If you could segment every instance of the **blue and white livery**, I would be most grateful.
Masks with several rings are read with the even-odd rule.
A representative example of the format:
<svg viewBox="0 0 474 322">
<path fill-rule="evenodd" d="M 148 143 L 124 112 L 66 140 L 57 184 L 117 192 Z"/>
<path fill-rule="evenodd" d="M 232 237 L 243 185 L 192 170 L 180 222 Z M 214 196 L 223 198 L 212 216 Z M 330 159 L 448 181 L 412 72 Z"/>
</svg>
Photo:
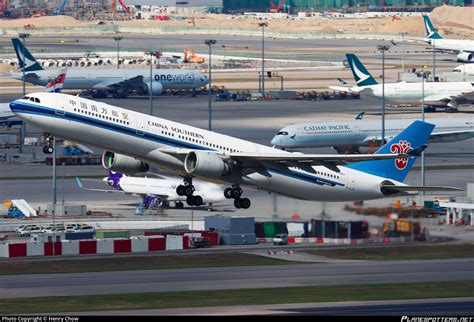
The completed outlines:
<svg viewBox="0 0 474 322">
<path fill-rule="evenodd" d="M 152 166 L 184 176 L 184 184 L 177 187 L 177 195 L 194 196 L 195 188 L 192 182 L 194 177 L 209 181 L 230 184 L 223 194 L 228 198 L 233 198 L 235 207 L 248 208 L 251 201 L 247 198 L 241 198 L 243 191 L 241 186 L 248 186 L 303 200 L 342 201 L 374 199 L 421 190 L 453 190 L 445 187 L 415 187 L 404 185 L 403 180 L 414 161 L 424 147 L 435 125 L 416 121 L 374 154 L 330 155 L 292 153 L 168 120 L 139 113 L 103 103 L 65 94 L 33 93 L 26 96 L 35 98 L 35 103 L 28 99 L 14 100 L 10 106 L 12 111 L 27 122 L 47 133 L 75 141 L 104 148 L 103 165 L 108 170 L 127 173 L 145 172 Z M 354 166 L 344 166 L 348 162 L 355 162 Z"/>
</svg>

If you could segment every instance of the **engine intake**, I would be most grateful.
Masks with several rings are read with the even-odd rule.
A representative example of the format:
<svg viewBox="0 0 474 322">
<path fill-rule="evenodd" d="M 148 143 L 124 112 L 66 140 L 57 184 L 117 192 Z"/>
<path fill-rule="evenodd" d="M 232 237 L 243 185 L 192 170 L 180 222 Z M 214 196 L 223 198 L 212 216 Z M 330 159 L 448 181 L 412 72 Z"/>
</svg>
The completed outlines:
<svg viewBox="0 0 474 322">
<path fill-rule="evenodd" d="M 186 173 L 204 177 L 219 178 L 225 175 L 229 171 L 228 167 L 222 159 L 215 155 L 209 153 L 205 153 L 196 151 L 192 151 L 187 154 L 184 164 Z"/>
<path fill-rule="evenodd" d="M 115 153 L 111 151 L 104 151 L 102 157 L 102 164 L 105 169 L 110 170 L 115 172 L 124 173 L 130 175 L 137 174 L 135 173 L 145 172 L 149 171 L 149 166 L 148 164 L 134 158 L 127 156 Z"/>
</svg>

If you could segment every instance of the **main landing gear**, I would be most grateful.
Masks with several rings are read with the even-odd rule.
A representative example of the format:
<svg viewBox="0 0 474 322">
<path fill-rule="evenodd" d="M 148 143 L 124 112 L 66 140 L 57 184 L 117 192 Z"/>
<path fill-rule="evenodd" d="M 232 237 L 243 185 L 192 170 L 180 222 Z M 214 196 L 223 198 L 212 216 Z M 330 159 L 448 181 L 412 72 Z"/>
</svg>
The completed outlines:
<svg viewBox="0 0 474 322">
<path fill-rule="evenodd" d="M 235 199 L 234 202 L 234 206 L 238 209 L 247 209 L 251 206 L 251 201 L 247 198 L 240 198 L 243 192 L 239 185 L 234 185 L 230 188 L 226 188 L 224 191 L 224 196 L 228 199 Z"/>
<path fill-rule="evenodd" d="M 43 148 L 43 153 L 47 154 L 51 154 L 54 152 L 53 143 L 54 137 L 48 133 L 46 134 L 45 135 L 45 140 L 46 144 Z"/>
<path fill-rule="evenodd" d="M 195 188 L 192 183 L 192 179 L 190 178 L 186 178 L 184 179 L 184 183 L 183 185 L 179 185 L 176 189 L 176 193 L 180 196 L 186 196 L 186 203 L 190 206 L 200 206 L 203 204 L 203 200 L 201 196 L 197 195 L 193 195 Z"/>
</svg>

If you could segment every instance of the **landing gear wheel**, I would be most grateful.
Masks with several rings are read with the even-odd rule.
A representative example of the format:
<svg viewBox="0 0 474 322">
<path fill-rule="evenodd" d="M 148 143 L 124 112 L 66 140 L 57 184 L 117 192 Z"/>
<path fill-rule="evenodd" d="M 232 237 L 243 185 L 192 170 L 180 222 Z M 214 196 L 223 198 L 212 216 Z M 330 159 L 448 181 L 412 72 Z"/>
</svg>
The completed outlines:
<svg viewBox="0 0 474 322">
<path fill-rule="evenodd" d="M 242 198 L 244 199 L 240 199 L 241 205 L 243 209 L 248 209 L 250 207 L 251 203 L 251 201 L 247 198 Z"/>
<path fill-rule="evenodd" d="M 242 195 L 242 189 L 238 188 L 234 188 L 233 190 L 232 188 L 231 194 L 232 198 L 237 199 Z"/>
<path fill-rule="evenodd" d="M 51 154 L 55 151 L 54 150 L 52 146 L 44 146 L 43 149 L 43 153 L 47 154 Z"/>
<path fill-rule="evenodd" d="M 239 209 L 242 208 L 241 199 L 236 199 L 235 198 L 234 203 L 235 208 Z"/>
<path fill-rule="evenodd" d="M 184 196 L 185 194 L 185 186 L 181 185 L 179 185 L 176 189 L 176 193 L 180 196 Z"/>
<path fill-rule="evenodd" d="M 197 195 L 198 196 L 194 196 L 194 206 L 201 206 L 203 204 L 203 200 L 201 196 Z"/>
<path fill-rule="evenodd" d="M 226 188 L 224 191 L 224 195 L 226 199 L 231 199 L 232 197 L 232 193 L 231 195 L 232 189 L 233 188 Z"/>
<path fill-rule="evenodd" d="M 195 204 L 194 205 L 195 201 L 195 197 L 191 195 L 187 197 L 186 202 L 189 206 L 194 206 Z"/>
<path fill-rule="evenodd" d="M 195 191 L 194 186 L 190 185 L 186 185 L 188 186 L 184 186 L 184 195 L 189 196 L 191 196 L 194 192 Z"/>
</svg>

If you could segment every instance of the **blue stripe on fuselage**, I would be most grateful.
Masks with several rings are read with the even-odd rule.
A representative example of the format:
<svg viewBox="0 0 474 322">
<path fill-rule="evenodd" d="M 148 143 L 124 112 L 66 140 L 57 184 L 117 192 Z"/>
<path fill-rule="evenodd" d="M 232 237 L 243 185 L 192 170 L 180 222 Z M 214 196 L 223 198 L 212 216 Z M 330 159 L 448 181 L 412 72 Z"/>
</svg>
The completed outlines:
<svg viewBox="0 0 474 322">
<path fill-rule="evenodd" d="M 166 137 L 112 123 L 102 120 L 70 112 L 64 111 L 64 114 L 58 114 L 55 109 L 35 104 L 24 102 L 12 102 L 10 106 L 11 110 L 16 113 L 33 114 L 63 119 L 67 119 L 73 121 L 114 131 L 120 133 L 146 139 L 151 141 L 173 146 L 203 150 L 215 151 L 213 149 Z M 291 174 L 273 169 L 267 169 L 269 172 L 323 186 L 324 185 L 333 187 L 337 185 L 344 186 L 343 184 L 308 174 L 303 173 L 290 169 Z M 136 133 L 138 132 L 143 133 L 143 135 Z"/>
</svg>

